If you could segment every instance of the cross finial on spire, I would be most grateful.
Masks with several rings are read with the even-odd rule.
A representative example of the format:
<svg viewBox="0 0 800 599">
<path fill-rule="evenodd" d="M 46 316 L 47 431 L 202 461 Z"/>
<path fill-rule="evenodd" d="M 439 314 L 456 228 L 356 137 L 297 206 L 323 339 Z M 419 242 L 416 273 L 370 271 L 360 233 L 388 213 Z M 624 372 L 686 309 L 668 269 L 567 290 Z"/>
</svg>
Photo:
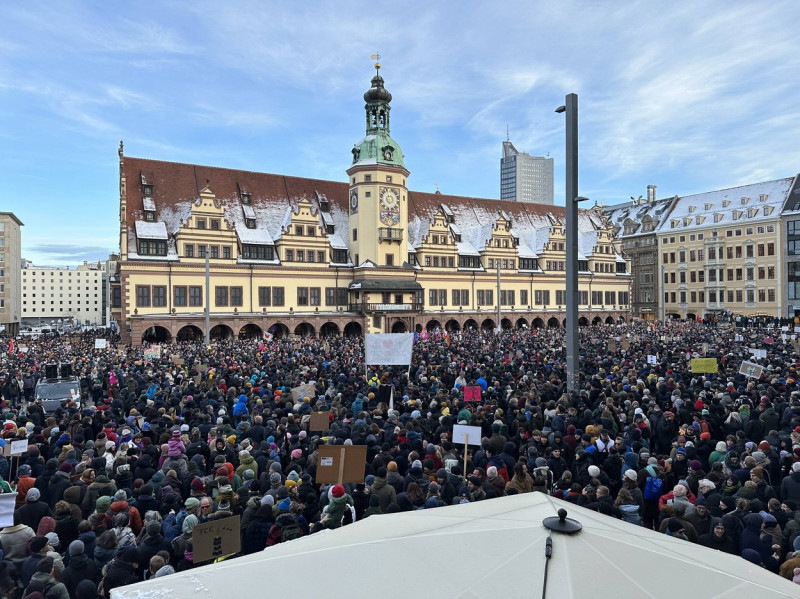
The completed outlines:
<svg viewBox="0 0 800 599">
<path fill-rule="evenodd" d="M 374 67 L 375 65 L 376 71 L 376 75 L 381 67 L 379 60 L 380 60 L 380 56 L 379 52 L 375 51 L 377 52 L 375 54 L 371 55 L 371 59 L 376 61 Z"/>
</svg>

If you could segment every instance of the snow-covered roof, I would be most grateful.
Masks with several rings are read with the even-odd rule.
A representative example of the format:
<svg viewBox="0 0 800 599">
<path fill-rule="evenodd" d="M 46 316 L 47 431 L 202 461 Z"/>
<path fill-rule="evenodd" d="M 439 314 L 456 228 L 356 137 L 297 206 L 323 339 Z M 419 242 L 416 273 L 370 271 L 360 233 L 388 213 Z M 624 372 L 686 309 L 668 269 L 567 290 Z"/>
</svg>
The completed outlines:
<svg viewBox="0 0 800 599">
<path fill-rule="evenodd" d="M 156 206 L 154 200 L 150 197 L 144 197 L 143 200 L 143 209 L 146 211 L 154 211 L 156 210 Z"/>
<path fill-rule="evenodd" d="M 456 243 L 458 254 L 464 256 L 480 256 L 480 252 L 469 242 L 462 241 Z"/>
<path fill-rule="evenodd" d="M 254 208 L 250 205 L 244 204 L 242 206 L 242 210 L 245 218 L 248 219 L 256 219 L 256 216 Z"/>
<path fill-rule="evenodd" d="M 239 222 L 235 224 L 235 229 L 238 237 L 241 243 L 251 245 L 274 245 L 274 242 L 269 232 L 266 228 L 258 228 L 250 229 L 243 223 Z"/>
<path fill-rule="evenodd" d="M 657 228 L 658 232 L 678 231 L 703 227 L 744 225 L 777 218 L 791 188 L 794 178 L 786 178 L 697 194 L 679 197 L 668 217 L 661 222 Z"/>
<path fill-rule="evenodd" d="M 538 254 L 531 249 L 527 244 L 520 243 L 517 248 L 518 258 L 539 258 Z"/>
<path fill-rule="evenodd" d="M 346 242 L 342 239 L 340 235 L 336 233 L 332 234 L 328 234 L 327 237 L 331 246 L 331 248 L 336 249 L 342 249 L 347 250 L 348 246 Z"/>
<path fill-rule="evenodd" d="M 163 222 L 150 222 L 140 221 L 136 220 L 135 225 L 136 236 L 138 239 L 159 240 L 165 240 L 168 238 L 166 224 Z"/>
</svg>

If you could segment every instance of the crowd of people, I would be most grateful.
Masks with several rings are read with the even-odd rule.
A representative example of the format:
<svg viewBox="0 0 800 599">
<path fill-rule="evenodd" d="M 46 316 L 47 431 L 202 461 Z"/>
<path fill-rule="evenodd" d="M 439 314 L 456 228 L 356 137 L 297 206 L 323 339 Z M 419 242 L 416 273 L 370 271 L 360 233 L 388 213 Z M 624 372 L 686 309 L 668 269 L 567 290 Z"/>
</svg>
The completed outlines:
<svg viewBox="0 0 800 599">
<path fill-rule="evenodd" d="M 106 349 L 95 349 L 96 333 L 42 337 L 16 343 L 0 338 L 0 388 L 3 416 L 0 446 L 27 439 L 27 451 L 19 456 L 0 455 L 0 495 L 16 491 L 12 523 L 0 530 L 0 594 L 6 599 L 107 599 L 113 588 L 211 563 L 194 559 L 192 529 L 205 522 L 240 515 L 242 554 L 250 554 L 299 537 L 389 513 L 439 507 L 537 491 L 673 537 L 733 554 L 800 584 L 800 365 L 793 326 L 712 326 L 692 322 L 634 323 L 581 329 L 579 389 L 567 394 L 562 329 L 433 332 L 416 339 L 410 367 L 365 366 L 363 339 L 346 337 L 249 340 L 162 344 L 159 352 L 123 346 L 109 333 Z M 363 481 L 347 484 L 316 484 L 317 457 L 321 445 L 366 445 Z M 33 398 L 36 383 L 51 362 L 69 363 L 80 382 L 81 395 L 50 414 Z M 482 428 L 481 444 L 466 450 L 451 439 L 455 423 Z M 716 358 L 717 372 L 692 372 L 691 359 Z M 739 371 L 743 360 L 761 364 L 762 372 Z M 312 413 L 327 413 L 326 425 L 311 427 Z M 480 388 L 478 401 L 464 401 L 466 388 Z M 753 349 L 766 351 L 766 358 L 753 358 Z"/>
</svg>

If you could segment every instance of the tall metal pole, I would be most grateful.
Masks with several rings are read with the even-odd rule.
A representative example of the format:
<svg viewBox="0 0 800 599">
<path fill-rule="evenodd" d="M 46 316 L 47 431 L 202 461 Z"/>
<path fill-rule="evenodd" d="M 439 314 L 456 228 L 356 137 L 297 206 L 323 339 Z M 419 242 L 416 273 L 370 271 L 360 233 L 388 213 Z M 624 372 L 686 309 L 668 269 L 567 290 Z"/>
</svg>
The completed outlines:
<svg viewBox="0 0 800 599">
<path fill-rule="evenodd" d="M 205 344 L 210 346 L 210 272 L 209 251 L 208 246 L 206 246 L 205 253 L 205 282 L 206 290 L 205 313 Z"/>
<path fill-rule="evenodd" d="M 498 258 L 496 266 L 497 268 L 497 324 L 496 331 L 499 333 L 501 330 L 501 304 L 500 300 L 501 286 L 501 279 L 500 262 Z"/>
<path fill-rule="evenodd" d="M 566 179 L 565 183 L 566 225 L 566 267 L 567 271 L 566 286 L 566 345 L 567 391 L 570 396 L 578 390 L 578 375 L 579 371 L 578 360 L 579 343 L 578 320 L 579 293 L 578 286 L 578 99 L 577 94 L 567 94 L 565 100 L 566 126 L 566 158 L 565 167 Z"/>
</svg>

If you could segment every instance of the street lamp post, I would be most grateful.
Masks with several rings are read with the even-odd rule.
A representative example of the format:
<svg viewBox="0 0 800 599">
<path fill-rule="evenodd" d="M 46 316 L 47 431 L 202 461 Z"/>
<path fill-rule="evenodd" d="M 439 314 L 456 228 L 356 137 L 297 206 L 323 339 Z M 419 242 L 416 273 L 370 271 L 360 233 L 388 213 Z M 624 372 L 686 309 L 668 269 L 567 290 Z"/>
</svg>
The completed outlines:
<svg viewBox="0 0 800 599">
<path fill-rule="evenodd" d="M 567 392 L 569 396 L 578 391 L 578 375 L 579 371 L 578 358 L 579 339 L 578 322 L 579 291 L 578 286 L 578 203 L 587 199 L 578 196 L 578 94 L 566 94 L 565 105 L 557 107 L 556 113 L 566 113 L 566 156 L 565 171 L 566 175 L 565 196 L 566 222 L 566 361 Z"/>
</svg>

